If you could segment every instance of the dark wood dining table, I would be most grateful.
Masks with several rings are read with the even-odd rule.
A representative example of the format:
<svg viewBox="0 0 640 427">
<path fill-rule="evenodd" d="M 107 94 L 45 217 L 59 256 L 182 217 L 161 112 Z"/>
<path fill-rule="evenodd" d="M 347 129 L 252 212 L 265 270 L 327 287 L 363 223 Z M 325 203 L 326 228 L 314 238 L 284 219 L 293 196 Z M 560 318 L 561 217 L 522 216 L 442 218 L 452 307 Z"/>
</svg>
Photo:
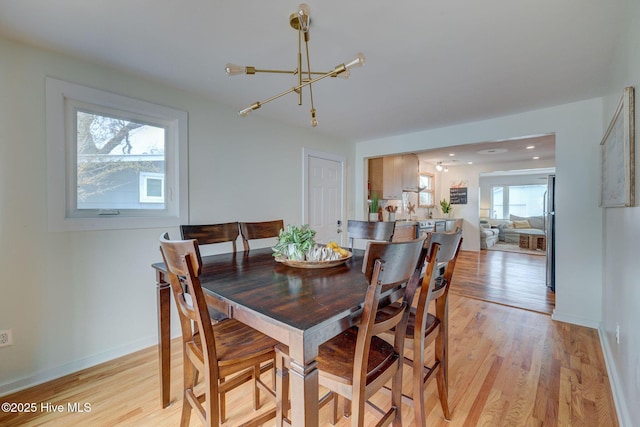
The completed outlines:
<svg viewBox="0 0 640 427">
<path fill-rule="evenodd" d="M 362 271 L 363 250 L 355 250 L 352 257 L 342 265 L 318 269 L 290 267 L 275 261 L 270 248 L 262 248 L 249 251 L 208 256 L 203 257 L 203 270 L 201 282 L 209 305 L 287 345 L 291 359 L 290 390 L 293 426 L 318 426 L 318 372 L 315 360 L 320 345 L 354 324 L 359 317 L 366 292 L 367 283 Z M 163 262 L 152 265 L 156 272 L 158 312 L 160 372 L 162 405 L 166 407 L 170 402 L 170 287 Z M 401 289 L 386 290 L 388 300 L 394 300 L 401 297 Z"/>
</svg>

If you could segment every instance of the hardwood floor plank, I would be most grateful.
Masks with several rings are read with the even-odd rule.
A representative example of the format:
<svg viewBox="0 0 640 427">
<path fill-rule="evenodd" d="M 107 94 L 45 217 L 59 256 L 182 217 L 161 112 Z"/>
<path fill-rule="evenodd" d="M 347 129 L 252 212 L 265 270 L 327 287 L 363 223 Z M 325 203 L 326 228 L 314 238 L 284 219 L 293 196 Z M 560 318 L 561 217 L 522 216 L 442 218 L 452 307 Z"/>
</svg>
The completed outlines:
<svg viewBox="0 0 640 427">
<path fill-rule="evenodd" d="M 434 381 L 427 386 L 425 412 L 427 425 L 449 427 L 485 425 L 498 426 L 617 426 L 616 413 L 597 332 L 593 329 L 552 321 L 549 315 L 528 311 L 452 294 L 450 298 L 450 404 L 452 419 L 449 423 L 443 418 Z M 173 340 L 172 345 L 172 373 L 171 396 L 174 404 L 164 410 L 160 407 L 157 369 L 157 347 L 153 347 L 2 398 L 0 402 L 36 403 L 39 409 L 33 413 L 14 413 L 0 412 L 0 426 L 148 426 L 159 427 L 179 425 L 182 400 L 179 392 L 182 379 L 180 340 Z M 228 394 L 228 420 L 223 426 L 235 426 L 255 415 L 251 407 L 251 394 L 247 388 L 241 387 Z M 73 413 L 67 410 L 67 403 L 90 403 L 91 412 Z M 413 407 L 402 405 L 403 425 L 413 425 Z M 406 393 L 410 394 L 412 370 L 405 366 L 403 381 Z M 42 411 L 40 404 L 64 405 L 64 412 Z M 389 405 L 389 396 L 379 393 L 374 399 L 383 409 Z M 321 426 L 329 425 L 329 405 L 320 411 Z M 273 404 L 264 395 L 262 412 L 272 408 Z M 345 427 L 350 425 L 350 419 L 341 419 L 336 426 Z M 198 417 L 192 416 L 191 426 L 199 426 Z M 373 415 L 367 414 L 367 425 L 374 421 Z M 270 382 L 271 376 L 266 372 L 265 381 Z"/>
<path fill-rule="evenodd" d="M 551 314 L 555 306 L 555 294 L 546 288 L 546 257 L 519 253 L 483 250 L 478 252 L 470 251 L 461 251 L 456 265 L 456 269 L 452 279 L 451 292 L 468 297 L 544 313 Z"/>
</svg>

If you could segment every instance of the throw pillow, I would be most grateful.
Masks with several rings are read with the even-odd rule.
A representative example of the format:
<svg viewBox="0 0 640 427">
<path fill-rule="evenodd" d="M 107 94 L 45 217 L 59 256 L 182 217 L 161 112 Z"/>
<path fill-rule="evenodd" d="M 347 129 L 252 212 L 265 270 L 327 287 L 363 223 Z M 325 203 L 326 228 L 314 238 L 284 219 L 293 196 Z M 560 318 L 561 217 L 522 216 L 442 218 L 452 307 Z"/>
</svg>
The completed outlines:
<svg viewBox="0 0 640 427">
<path fill-rule="evenodd" d="M 514 220 L 513 223 L 515 229 L 520 229 L 531 228 L 531 226 L 528 220 Z"/>
</svg>

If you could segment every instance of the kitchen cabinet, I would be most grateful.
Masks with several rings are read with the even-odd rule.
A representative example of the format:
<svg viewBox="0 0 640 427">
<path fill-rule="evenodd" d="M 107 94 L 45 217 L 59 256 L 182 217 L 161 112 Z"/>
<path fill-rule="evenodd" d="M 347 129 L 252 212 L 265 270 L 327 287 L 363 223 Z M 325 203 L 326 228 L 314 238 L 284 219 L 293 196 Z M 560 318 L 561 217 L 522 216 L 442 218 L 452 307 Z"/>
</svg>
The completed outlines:
<svg viewBox="0 0 640 427">
<path fill-rule="evenodd" d="M 402 195 L 402 156 L 389 156 L 383 158 L 383 184 L 382 199 L 401 199 Z"/>
<path fill-rule="evenodd" d="M 416 191 L 419 187 L 419 161 L 418 156 L 414 154 L 402 155 L 402 166 L 401 164 L 402 172 L 402 187 L 403 191 Z"/>
<path fill-rule="evenodd" d="M 381 199 L 392 200 L 396 200 L 401 199 L 403 191 L 416 191 L 419 184 L 419 163 L 417 155 L 410 155 L 388 156 L 369 160 L 369 182 L 371 194 L 377 193 Z"/>
</svg>

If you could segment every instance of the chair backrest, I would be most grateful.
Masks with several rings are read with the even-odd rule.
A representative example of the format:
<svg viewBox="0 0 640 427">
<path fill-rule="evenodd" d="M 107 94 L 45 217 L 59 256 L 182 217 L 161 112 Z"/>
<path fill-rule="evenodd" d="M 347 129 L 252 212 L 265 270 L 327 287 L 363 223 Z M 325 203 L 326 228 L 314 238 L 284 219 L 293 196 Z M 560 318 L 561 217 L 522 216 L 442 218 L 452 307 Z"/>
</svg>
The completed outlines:
<svg viewBox="0 0 640 427">
<path fill-rule="evenodd" d="M 250 250 L 248 240 L 259 239 L 275 237 L 279 237 L 280 231 L 284 229 L 284 222 L 281 218 L 280 220 L 267 221 L 263 222 L 240 222 L 240 231 L 242 238 L 244 249 L 246 251 Z"/>
<path fill-rule="evenodd" d="M 427 270 L 424 275 L 420 289 L 416 311 L 416 329 L 424 330 L 426 323 L 429 305 L 432 300 L 438 300 L 436 310 L 436 316 L 442 321 L 441 317 L 446 307 L 446 300 L 455 266 L 462 242 L 462 230 L 453 233 L 437 232 L 429 233 L 425 245 L 427 252 Z M 436 273 L 435 269 L 439 270 L 444 268 L 444 273 L 441 275 Z"/>
<path fill-rule="evenodd" d="M 395 222 L 373 222 L 353 220 L 348 220 L 347 228 L 347 232 L 349 239 L 349 249 L 353 251 L 354 239 L 362 239 L 374 241 L 382 241 L 391 242 L 395 228 Z"/>
<path fill-rule="evenodd" d="M 239 235 L 239 226 L 238 222 L 231 222 L 229 223 L 197 225 L 181 225 L 180 228 L 182 239 L 186 240 L 195 239 L 197 240 L 199 246 L 218 243 L 231 242 L 232 244 L 233 252 L 237 252 L 236 242 Z"/>
<path fill-rule="evenodd" d="M 368 242 L 364 257 L 362 270 L 369 284 L 359 325 L 353 374 L 354 384 L 366 384 L 367 362 L 372 336 L 393 330 L 394 338 L 394 347 L 397 354 L 403 354 L 404 338 L 409 311 L 409 306 L 405 298 L 401 304 L 393 305 L 393 310 L 386 310 L 384 315 L 379 315 L 378 308 L 382 288 L 390 286 L 408 283 L 415 271 L 424 243 L 425 237 L 405 242 Z"/>
<path fill-rule="evenodd" d="M 160 249 L 168 274 L 169 280 L 177 305 L 182 333 L 183 344 L 190 341 L 196 331 L 200 334 L 201 346 L 206 365 L 211 366 L 213 378 L 218 378 L 217 358 L 214 335 L 211 321 L 199 278 L 202 271 L 202 262 L 197 241 L 195 239 L 170 241 L 168 233 L 164 233 L 160 238 Z M 187 288 L 189 297 L 185 297 L 187 293 Z"/>
</svg>

